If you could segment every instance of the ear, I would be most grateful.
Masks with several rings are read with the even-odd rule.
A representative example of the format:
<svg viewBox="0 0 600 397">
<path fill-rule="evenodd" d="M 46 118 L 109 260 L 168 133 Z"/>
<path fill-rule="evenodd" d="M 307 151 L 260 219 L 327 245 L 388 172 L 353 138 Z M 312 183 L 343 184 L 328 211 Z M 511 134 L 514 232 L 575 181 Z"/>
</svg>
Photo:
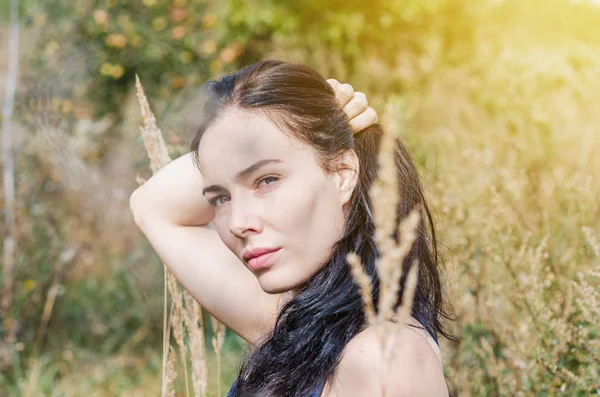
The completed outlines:
<svg viewBox="0 0 600 397">
<path fill-rule="evenodd" d="M 354 150 L 348 149 L 342 156 L 333 175 L 335 185 L 339 192 L 340 203 L 343 207 L 349 201 L 359 179 L 359 160 Z"/>
</svg>

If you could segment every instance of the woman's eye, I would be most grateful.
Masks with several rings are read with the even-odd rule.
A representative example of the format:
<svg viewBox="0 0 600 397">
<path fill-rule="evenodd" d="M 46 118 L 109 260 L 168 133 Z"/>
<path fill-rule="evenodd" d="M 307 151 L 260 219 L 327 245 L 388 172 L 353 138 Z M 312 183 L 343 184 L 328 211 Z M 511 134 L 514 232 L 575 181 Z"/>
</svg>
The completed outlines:
<svg viewBox="0 0 600 397">
<path fill-rule="evenodd" d="M 218 201 L 220 200 L 218 199 L 225 198 L 225 196 L 218 196 L 210 200 L 210 203 L 215 207 L 221 204 L 223 203 Z"/>
<path fill-rule="evenodd" d="M 272 181 L 277 181 L 278 179 L 277 177 L 269 176 L 267 177 L 265 177 L 259 180 L 258 182 L 259 186 L 261 182 L 265 181 L 274 180 Z M 266 184 L 271 184 L 269 183 L 268 183 Z"/>
<path fill-rule="evenodd" d="M 226 199 L 227 197 L 223 195 L 219 196 L 217 196 L 209 200 L 209 202 L 212 206 L 217 207 L 225 203 L 223 202 L 225 201 L 219 201 L 222 199 Z M 267 176 L 256 181 L 259 186 L 262 182 L 264 182 L 268 185 L 269 185 L 278 180 L 279 178 L 271 176 Z"/>
</svg>

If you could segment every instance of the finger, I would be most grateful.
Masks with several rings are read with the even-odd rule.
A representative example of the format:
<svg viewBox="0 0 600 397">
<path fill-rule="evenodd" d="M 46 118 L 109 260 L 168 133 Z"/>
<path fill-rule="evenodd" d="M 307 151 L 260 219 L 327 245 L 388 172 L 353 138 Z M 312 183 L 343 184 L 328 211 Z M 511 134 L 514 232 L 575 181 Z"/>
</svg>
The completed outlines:
<svg viewBox="0 0 600 397">
<path fill-rule="evenodd" d="M 352 99 L 348 103 L 343 109 L 343 110 L 348 116 L 350 120 L 359 115 L 363 112 L 368 109 L 368 102 L 367 98 L 365 94 L 361 92 L 355 92 Z"/>
<path fill-rule="evenodd" d="M 349 123 L 352 129 L 353 133 L 357 133 L 370 126 L 378 122 L 378 116 L 376 112 L 373 108 L 369 107 L 368 109 L 356 117 L 352 119 Z"/>
<path fill-rule="evenodd" d="M 333 88 L 334 92 L 337 92 L 337 88 L 341 85 L 341 83 L 335 79 L 331 78 L 326 80 L 329 85 Z"/>
<path fill-rule="evenodd" d="M 350 84 L 344 83 L 346 84 L 341 84 L 337 87 L 336 94 L 336 99 L 339 104 L 342 108 L 352 99 L 354 94 L 354 90 L 352 86 Z"/>
</svg>

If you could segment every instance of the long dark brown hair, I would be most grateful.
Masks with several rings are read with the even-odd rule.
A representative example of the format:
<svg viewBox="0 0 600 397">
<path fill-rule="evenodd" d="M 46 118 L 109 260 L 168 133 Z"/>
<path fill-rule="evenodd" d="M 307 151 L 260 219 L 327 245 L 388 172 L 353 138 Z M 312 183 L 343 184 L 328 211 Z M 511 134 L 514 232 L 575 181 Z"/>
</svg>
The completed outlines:
<svg viewBox="0 0 600 397">
<path fill-rule="evenodd" d="M 359 291 L 345 259 L 348 252 L 357 252 L 374 286 L 373 294 L 374 304 L 378 306 L 379 282 L 374 263 L 380 254 L 374 238 L 375 229 L 369 190 L 377 174 L 381 127 L 377 123 L 353 136 L 348 118 L 336 101 L 333 89 L 319 73 L 307 66 L 267 59 L 205 84 L 206 101 L 203 121 L 190 147 L 197 157 L 198 146 L 206 129 L 225 108 L 233 107 L 265 114 L 286 133 L 309 145 L 316 151 L 318 160 L 324 171 L 332 172 L 331 166 L 347 149 L 353 149 L 358 156 L 360 167 L 359 180 L 350 200 L 350 207 L 344 235 L 335 243 L 331 256 L 323 268 L 301 287 L 298 293 L 283 306 L 278 316 L 274 330 L 246 354 L 240 369 L 234 396 L 285 396 L 306 397 L 321 387 L 333 375 L 345 345 L 367 325 Z M 442 318 L 450 319 L 443 296 L 435 229 L 416 168 L 406 147 L 397 138 L 395 157 L 401 198 L 396 210 L 396 223 L 407 217 L 413 208 L 420 206 L 422 214 L 417 237 L 402 265 L 406 275 L 413 260 L 419 261 L 418 282 L 411 314 L 426 321 L 435 333 L 456 341 L 442 325 Z M 400 305 L 404 282 L 403 276 L 396 304 Z M 399 238 L 396 231 L 393 238 Z"/>
</svg>

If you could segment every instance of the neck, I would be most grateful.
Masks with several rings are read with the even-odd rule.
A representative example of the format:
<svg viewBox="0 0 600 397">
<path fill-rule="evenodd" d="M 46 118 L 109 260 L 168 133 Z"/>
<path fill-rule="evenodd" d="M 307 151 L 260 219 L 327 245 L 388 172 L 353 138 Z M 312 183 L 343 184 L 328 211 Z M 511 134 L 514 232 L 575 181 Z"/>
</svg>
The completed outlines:
<svg viewBox="0 0 600 397">
<path fill-rule="evenodd" d="M 293 289 L 291 290 L 280 294 L 278 305 L 279 310 L 290 300 L 295 296 L 297 295 L 298 291 L 297 289 Z"/>
</svg>

